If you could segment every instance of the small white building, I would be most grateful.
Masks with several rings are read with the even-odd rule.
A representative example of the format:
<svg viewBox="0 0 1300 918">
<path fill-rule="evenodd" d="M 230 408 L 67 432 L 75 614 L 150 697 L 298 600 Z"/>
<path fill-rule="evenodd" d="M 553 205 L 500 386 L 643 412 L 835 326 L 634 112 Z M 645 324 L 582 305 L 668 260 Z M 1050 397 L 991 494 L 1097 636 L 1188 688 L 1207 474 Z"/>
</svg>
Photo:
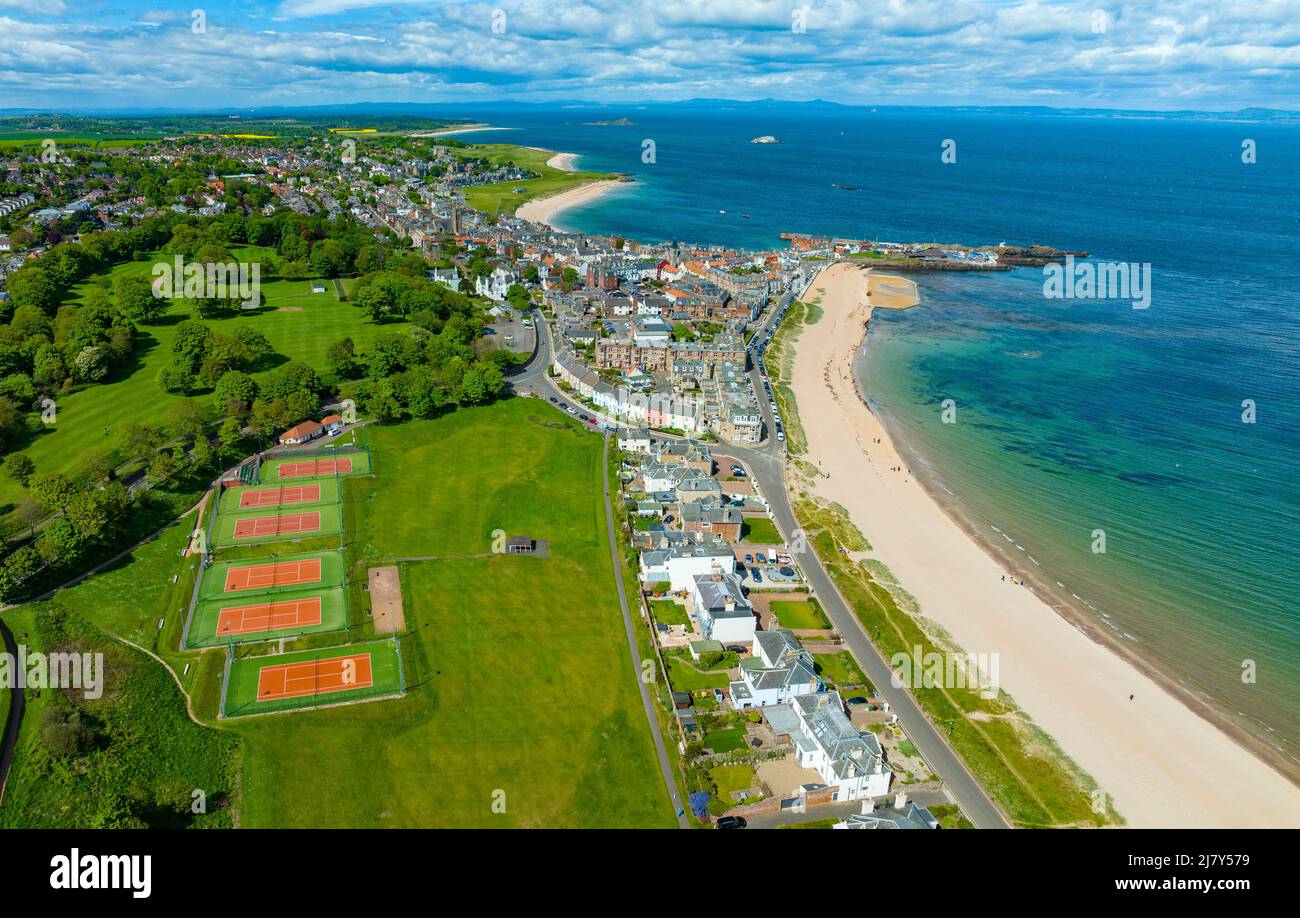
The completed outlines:
<svg viewBox="0 0 1300 918">
<path fill-rule="evenodd" d="M 824 687 L 816 672 L 812 655 L 804 649 L 790 630 L 780 630 L 759 632 L 754 635 L 754 656 L 743 660 L 741 664 L 742 679 L 730 684 L 730 697 L 733 705 L 739 709 L 788 703 L 794 696 L 821 692 Z"/>
<path fill-rule="evenodd" d="M 520 274 L 503 266 L 499 265 L 486 277 L 480 277 L 476 279 L 475 292 L 479 295 L 487 297 L 497 302 L 505 301 L 508 290 L 513 285 L 521 282 Z"/>
</svg>

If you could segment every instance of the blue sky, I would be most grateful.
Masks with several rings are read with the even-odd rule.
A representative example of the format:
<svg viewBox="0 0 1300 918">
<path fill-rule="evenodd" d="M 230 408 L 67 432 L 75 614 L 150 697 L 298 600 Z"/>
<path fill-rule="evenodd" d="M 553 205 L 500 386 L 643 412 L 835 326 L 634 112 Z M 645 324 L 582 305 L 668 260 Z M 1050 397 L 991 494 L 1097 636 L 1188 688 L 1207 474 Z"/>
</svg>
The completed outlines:
<svg viewBox="0 0 1300 918">
<path fill-rule="evenodd" d="M 1013 104 L 1160 109 L 1300 108 L 1300 0 L 1150 0 L 1146 2 L 931 0 L 492 0 L 486 3 L 449 0 L 191 0 L 173 5 L 125 0 L 0 0 L 0 108 L 207 107 L 323 104 L 366 101 L 471 103 L 489 101 L 813 98 L 860 104 Z"/>
</svg>

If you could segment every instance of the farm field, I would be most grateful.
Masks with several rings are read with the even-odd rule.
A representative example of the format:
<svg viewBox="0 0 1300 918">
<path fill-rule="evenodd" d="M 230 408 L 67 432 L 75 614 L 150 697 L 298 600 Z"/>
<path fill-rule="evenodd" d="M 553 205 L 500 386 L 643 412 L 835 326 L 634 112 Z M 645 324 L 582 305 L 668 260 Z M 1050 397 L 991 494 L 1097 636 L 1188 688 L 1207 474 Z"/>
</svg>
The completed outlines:
<svg viewBox="0 0 1300 918">
<path fill-rule="evenodd" d="M 114 445 L 123 426 L 129 422 L 149 424 L 161 423 L 181 396 L 164 392 L 155 379 L 158 371 L 170 362 L 176 324 L 193 316 L 191 308 L 174 304 L 160 323 L 141 327 L 132 370 L 103 383 L 58 398 L 56 422 L 21 450 L 33 459 L 38 471 L 74 472 L 89 454 L 104 451 Z M 350 336 L 361 350 L 370 344 L 379 333 L 405 327 L 400 323 L 376 325 L 356 305 L 337 301 L 330 283 L 325 294 L 310 293 L 310 281 L 277 280 L 263 283 L 264 308 L 255 314 L 203 320 L 212 329 L 227 333 L 244 324 L 265 334 L 279 355 L 314 366 L 327 384 L 335 381 L 326 370 L 325 352 L 335 340 Z M 8 514 L 23 489 L 5 476 L 0 479 L 0 514 Z M 111 279 L 123 274 L 149 275 L 155 259 L 120 264 L 107 273 Z M 76 287 L 67 302 L 78 302 L 93 282 L 88 281 Z M 233 250 L 236 257 L 247 259 L 259 250 L 247 248 Z M 260 383 L 272 370 L 268 369 L 252 374 Z"/>
</svg>

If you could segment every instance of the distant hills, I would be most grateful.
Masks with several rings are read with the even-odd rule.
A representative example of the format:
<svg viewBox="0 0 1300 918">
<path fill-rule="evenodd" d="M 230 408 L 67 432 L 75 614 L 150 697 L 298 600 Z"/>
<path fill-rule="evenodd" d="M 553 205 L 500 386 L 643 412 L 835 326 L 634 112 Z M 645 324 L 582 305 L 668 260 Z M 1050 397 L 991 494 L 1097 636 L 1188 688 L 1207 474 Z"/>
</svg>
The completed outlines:
<svg viewBox="0 0 1300 918">
<path fill-rule="evenodd" d="M 707 98 L 676 101 L 653 101 L 606 103 L 582 100 L 543 102 L 519 102 L 515 101 L 438 103 L 404 102 L 364 102 L 300 106 L 263 106 L 248 108 L 73 108 L 61 109 L 23 108 L 0 108 L 0 117 L 16 117 L 46 114 L 90 115 L 104 117 L 161 117 L 187 114 L 223 117 L 262 118 L 280 116 L 376 115 L 437 116 L 445 118 L 472 112 L 582 108 L 595 113 L 606 112 L 622 117 L 598 123 L 627 124 L 627 111 L 670 108 L 786 110 L 872 110 L 884 112 L 926 111 L 1103 118 L 1126 118 L 1289 123 L 1300 123 L 1300 111 L 1255 107 L 1240 108 L 1228 111 L 1184 110 L 1154 110 L 1035 106 L 952 106 L 847 104 L 819 99 L 796 101 L 769 99 L 747 101 Z"/>
</svg>

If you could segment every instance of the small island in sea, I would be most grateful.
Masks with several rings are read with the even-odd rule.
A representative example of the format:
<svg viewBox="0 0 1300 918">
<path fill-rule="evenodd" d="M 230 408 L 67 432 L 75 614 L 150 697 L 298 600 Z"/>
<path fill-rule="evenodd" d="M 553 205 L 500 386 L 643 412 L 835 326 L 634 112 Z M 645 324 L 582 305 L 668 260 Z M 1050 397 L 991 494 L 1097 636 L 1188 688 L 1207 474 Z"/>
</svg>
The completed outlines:
<svg viewBox="0 0 1300 918">
<path fill-rule="evenodd" d="M 624 117 L 614 120 L 607 120 L 587 122 L 588 126 L 631 126 L 635 123 L 628 118 Z"/>
<path fill-rule="evenodd" d="M 781 142 L 773 135 L 764 135 L 762 136 L 751 139 L 750 143 L 755 144 L 777 144 Z"/>
</svg>

